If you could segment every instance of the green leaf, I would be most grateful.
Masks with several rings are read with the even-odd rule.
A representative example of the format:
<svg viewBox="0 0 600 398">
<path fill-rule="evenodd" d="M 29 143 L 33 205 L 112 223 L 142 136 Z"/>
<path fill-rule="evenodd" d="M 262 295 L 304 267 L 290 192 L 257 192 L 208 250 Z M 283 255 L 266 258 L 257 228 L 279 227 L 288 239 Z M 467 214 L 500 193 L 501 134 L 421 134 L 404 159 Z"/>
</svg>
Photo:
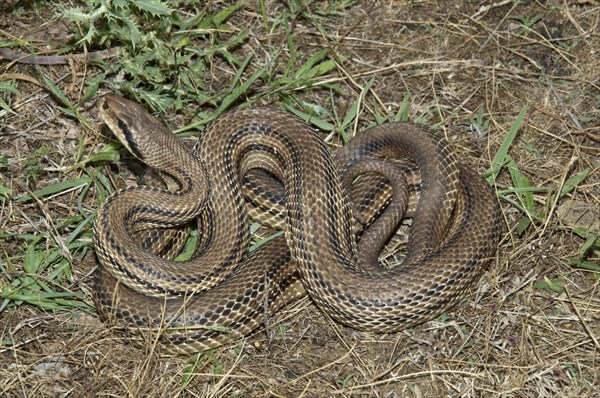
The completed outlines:
<svg viewBox="0 0 600 398">
<path fill-rule="evenodd" d="M 533 285 L 534 288 L 541 289 L 548 289 L 553 291 L 557 293 L 562 293 L 564 290 L 564 283 L 562 279 L 556 278 L 550 279 L 544 276 L 544 280 Z"/>
<path fill-rule="evenodd" d="M 320 129 L 324 131 L 332 131 L 335 127 L 334 125 L 315 116 L 302 111 L 295 108 L 290 105 L 286 105 L 286 109 L 292 113 L 300 118 L 307 123 L 315 126 Z"/>
<path fill-rule="evenodd" d="M 230 16 L 238 10 L 243 7 L 243 5 L 239 3 L 230 6 L 224 9 L 217 14 L 212 18 L 213 24 L 214 22 L 217 26 L 221 24 L 227 20 Z"/>
<path fill-rule="evenodd" d="M 57 5 L 59 12 L 67 19 L 72 22 L 79 23 L 85 23 L 91 21 L 91 15 L 78 7 L 66 9 L 61 5 Z"/>
<path fill-rule="evenodd" d="M 26 273 L 33 275 L 37 274 L 38 270 L 38 261 L 40 258 L 35 250 L 37 243 L 38 239 L 37 239 L 29 245 L 26 251 L 24 260 L 23 267 Z"/>
<path fill-rule="evenodd" d="M 589 233 L 589 235 L 587 238 L 585 243 L 581 246 L 579 250 L 582 255 L 586 253 L 588 250 L 596 248 L 598 250 L 600 250 L 600 240 L 597 234 Z"/>
<path fill-rule="evenodd" d="M 218 115 L 222 114 L 226 110 L 232 105 L 232 103 L 245 93 L 255 80 L 259 78 L 263 73 L 266 67 L 261 68 L 256 71 L 240 86 L 232 89 L 230 93 L 224 98 L 216 113 Z M 242 65 L 238 73 L 234 82 L 238 81 L 241 75 L 241 71 L 244 70 L 252 58 L 251 53 L 246 59 Z"/>
<path fill-rule="evenodd" d="M 0 92 L 16 95 L 20 94 L 19 90 L 16 87 L 16 80 L 12 79 L 13 80 L 5 81 L 0 81 Z"/>
<path fill-rule="evenodd" d="M 395 121 L 402 122 L 406 122 L 409 120 L 410 102 L 410 97 L 408 93 L 403 97 L 403 98 L 402 102 L 400 106 L 397 115 L 396 113 Z"/>
<path fill-rule="evenodd" d="M 119 149 L 116 148 L 122 148 L 121 143 L 110 143 L 106 145 L 98 152 L 90 156 L 81 162 L 76 165 L 79 167 L 89 163 L 102 162 L 109 162 L 113 163 L 119 160 L 120 156 Z"/>
<path fill-rule="evenodd" d="M 99 75 L 92 78 L 87 79 L 87 85 L 85 93 L 80 103 L 85 103 L 91 99 L 95 96 L 100 85 L 100 84 L 105 82 L 107 75 L 108 74 L 104 73 Z"/>
<path fill-rule="evenodd" d="M 196 369 L 202 354 L 197 352 L 196 354 L 192 355 L 187 363 L 182 370 L 180 384 L 182 387 L 188 384 L 193 377 L 196 371 Z"/>
<path fill-rule="evenodd" d="M 283 236 L 284 232 L 285 231 L 279 231 L 265 238 L 259 240 L 255 243 L 250 246 L 249 251 L 251 253 L 269 242 L 281 236 Z"/>
<path fill-rule="evenodd" d="M 73 105 L 70 101 L 55 84 L 51 79 L 44 74 L 42 74 L 42 80 L 47 87 L 56 98 L 60 100 L 63 105 L 67 107 L 71 110 L 73 109 Z"/>
<path fill-rule="evenodd" d="M 76 187 L 85 186 L 90 183 L 90 179 L 85 177 L 64 181 L 47 186 L 38 190 L 34 191 L 32 195 L 28 194 L 23 196 L 16 201 L 17 203 L 21 202 L 25 202 L 30 200 L 34 197 L 43 197 L 59 193 Z"/>
<path fill-rule="evenodd" d="M 6 111 L 14 114 L 15 113 L 11 108 L 7 102 L 6 103 L 2 97 L 0 97 L 0 107 Z"/>
<path fill-rule="evenodd" d="M 175 12 L 177 9 L 170 8 L 164 3 L 160 1 L 156 0 L 134 0 L 133 2 L 135 6 L 142 10 L 146 11 L 156 16 L 163 15 L 169 15 Z"/>
<path fill-rule="evenodd" d="M 0 182 L 0 197 L 5 197 L 3 198 L 9 199 L 12 194 L 12 190 L 4 186 L 3 182 L 1 180 Z"/>
<path fill-rule="evenodd" d="M 527 229 L 531 224 L 531 220 L 527 217 L 523 217 L 519 219 L 516 229 L 518 235 L 521 235 L 524 231 L 528 230 Z"/>
<path fill-rule="evenodd" d="M 486 173 L 487 177 L 486 178 L 489 184 L 493 184 L 503 166 L 507 161 L 507 157 L 508 151 L 517 134 L 528 108 L 528 104 L 525 104 L 522 108 L 497 152 L 492 162 L 492 166 Z"/>
<path fill-rule="evenodd" d="M 600 273 L 600 265 L 584 260 L 577 258 L 572 257 L 568 259 L 571 265 L 575 266 L 592 271 L 599 273 Z"/>
<path fill-rule="evenodd" d="M 534 205 L 534 199 L 533 194 L 531 190 L 531 185 L 528 178 L 520 172 L 516 163 L 508 154 L 505 158 L 508 160 L 507 165 L 508 170 L 512 180 L 515 191 L 520 199 L 524 208 L 528 210 L 531 214 L 535 211 Z"/>
<path fill-rule="evenodd" d="M 295 79 L 306 78 L 314 77 L 314 73 L 309 73 L 313 66 L 327 55 L 328 50 L 322 50 L 317 53 L 311 57 L 298 69 L 294 75 Z"/>
<path fill-rule="evenodd" d="M 178 262 L 185 261 L 189 259 L 194 255 L 197 243 L 197 231 L 192 231 L 188 237 L 184 247 L 180 253 L 175 257 L 174 261 Z"/>
<path fill-rule="evenodd" d="M 568 179 L 564 184 L 562 188 L 560 193 L 560 197 L 564 196 L 566 193 L 570 192 L 576 188 L 579 184 L 587 178 L 590 173 L 591 170 L 588 168 L 578 174 Z"/>
</svg>

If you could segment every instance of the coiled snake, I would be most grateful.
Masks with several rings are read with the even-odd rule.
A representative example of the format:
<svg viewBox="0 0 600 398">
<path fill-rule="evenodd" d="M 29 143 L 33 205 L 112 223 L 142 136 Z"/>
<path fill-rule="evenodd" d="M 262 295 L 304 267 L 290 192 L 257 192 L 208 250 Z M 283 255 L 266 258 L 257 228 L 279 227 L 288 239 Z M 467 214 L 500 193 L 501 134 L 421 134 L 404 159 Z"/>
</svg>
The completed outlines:
<svg viewBox="0 0 600 398">
<path fill-rule="evenodd" d="M 196 156 L 178 138 L 137 104 L 112 95 L 100 99 L 99 114 L 124 145 L 139 160 L 160 171 L 168 188 L 137 186 L 116 191 L 100 206 L 95 223 L 95 249 L 99 260 L 94 297 L 101 317 L 134 330 L 156 329 L 167 352 L 191 353 L 204 350 L 244 337 L 278 309 L 306 292 L 322 310 L 343 324 L 365 331 L 392 332 L 432 319 L 456 302 L 478 279 L 495 252 L 499 230 L 499 208 L 493 192 L 476 173 L 459 164 L 445 140 L 428 131 L 409 124 L 387 123 L 359 134 L 336 154 L 335 161 L 316 133 L 296 118 L 268 108 L 251 107 L 225 114 L 212 123 L 202 135 Z M 406 187 L 409 183 L 419 195 L 405 259 L 400 266 L 388 270 L 377 265 L 377 254 L 397 227 L 409 199 Z M 272 224 L 283 224 L 285 233 L 247 256 L 249 241 L 249 212 Z M 194 219 L 199 220 L 197 250 L 190 260 L 175 263 L 168 258 L 180 248 L 172 228 Z M 409 182 L 399 173 L 407 169 Z"/>
</svg>

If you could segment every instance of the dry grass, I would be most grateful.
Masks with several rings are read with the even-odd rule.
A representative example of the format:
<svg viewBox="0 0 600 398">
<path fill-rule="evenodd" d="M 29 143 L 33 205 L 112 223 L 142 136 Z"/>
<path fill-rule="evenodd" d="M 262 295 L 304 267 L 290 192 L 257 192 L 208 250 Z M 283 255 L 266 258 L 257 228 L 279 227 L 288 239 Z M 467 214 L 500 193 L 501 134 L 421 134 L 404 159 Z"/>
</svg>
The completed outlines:
<svg viewBox="0 0 600 398">
<path fill-rule="evenodd" d="M 576 227 L 599 233 L 600 181 L 600 7 L 594 0 L 558 2 L 449 2 L 417 1 L 358 2 L 320 31 L 308 16 L 293 23 L 293 40 L 302 59 L 323 48 L 348 59 L 326 78 L 341 85 L 341 93 L 330 98 L 328 90 L 301 91 L 298 96 L 309 103 L 328 104 L 344 116 L 359 97 L 359 118 L 348 127 L 362 129 L 377 117 L 397 113 L 407 96 L 410 102 L 409 119 L 422 121 L 444 132 L 464 159 L 482 172 L 486 171 L 522 108 L 529 104 L 518 133 L 508 152 L 519 172 L 516 179 L 504 168 L 494 185 L 502 199 L 505 228 L 497 257 L 477 288 L 445 317 L 397 334 L 377 335 L 358 332 L 329 321 L 307 298 L 287 308 L 270 322 L 269 338 L 263 329 L 241 341 L 191 359 L 159 357 L 152 349 L 132 346 L 128 337 L 104 327 L 89 306 L 93 264 L 80 261 L 89 243 L 89 234 L 81 236 L 82 247 L 62 250 L 67 271 L 59 281 L 64 292 L 73 292 L 71 310 L 34 306 L 8 294 L 12 282 L 32 271 L 26 267 L 42 261 L 26 248 L 37 235 L 49 253 L 72 232 L 62 225 L 81 210 L 90 215 L 98 204 L 92 199 L 77 204 L 78 188 L 37 200 L 19 201 L 26 194 L 54 183 L 82 177 L 73 165 L 97 151 L 102 137 L 66 113 L 47 91 L 32 83 L 42 70 L 70 99 L 80 98 L 86 80 L 97 71 L 76 63 L 64 66 L 29 66 L 0 61 L 1 73 L 17 78 L 19 94 L 12 99 L 12 112 L 1 111 L 0 150 L 0 186 L 12 191 L 0 196 L 1 301 L 0 314 L 0 395 L 8 397 L 85 396 L 315 397 L 328 396 L 422 397 L 600 397 L 600 324 L 599 273 L 572 265 L 573 257 L 600 267 L 594 252 L 580 253 L 585 240 L 572 231 Z M 40 50 L 57 46 L 66 35 L 58 23 L 42 24 L 54 11 L 44 7 L 17 15 L 0 15 L 1 39 L 23 38 Z M 282 30 L 270 32 L 251 1 L 229 21 L 237 30 L 247 29 L 249 36 L 239 53 L 255 52 L 254 69 L 268 63 L 269 47 L 285 49 L 288 42 Z M 235 71 L 215 60 L 205 87 L 216 90 L 231 81 Z M 118 186 L 132 178 L 114 167 L 98 168 Z M 516 181 L 539 189 L 528 199 L 511 192 Z M 267 15 L 274 20 L 286 5 L 268 1 Z M 79 109 L 87 120 L 97 121 L 92 102 Z M 179 126 L 190 122 L 194 115 L 182 113 L 170 119 Z M 572 178 L 586 172 L 586 178 L 564 193 Z M 48 275 L 58 270 L 43 270 L 48 284 L 58 283 Z M 268 90 L 257 80 L 255 92 Z M 488 129 L 476 121 L 479 111 Z M 213 8 L 224 7 L 221 1 L 213 1 Z M 360 97 L 371 78 L 371 89 Z"/>
</svg>

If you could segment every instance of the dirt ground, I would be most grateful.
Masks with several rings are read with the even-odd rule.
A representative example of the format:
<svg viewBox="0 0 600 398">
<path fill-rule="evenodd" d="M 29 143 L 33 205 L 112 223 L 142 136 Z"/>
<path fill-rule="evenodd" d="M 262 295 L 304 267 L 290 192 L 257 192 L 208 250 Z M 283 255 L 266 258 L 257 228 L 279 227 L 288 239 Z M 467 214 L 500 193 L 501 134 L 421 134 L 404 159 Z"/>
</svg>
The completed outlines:
<svg viewBox="0 0 600 398">
<path fill-rule="evenodd" d="M 34 199 L 25 197 L 53 184 L 82 178 L 80 163 L 99 151 L 109 139 L 101 131 L 94 99 L 118 86 L 118 76 L 110 76 L 92 100 L 80 105 L 81 118 L 74 117 L 47 88 L 41 75 L 47 76 L 74 104 L 83 97 L 86 81 L 99 72 L 99 67 L 78 62 L 62 65 L 30 65 L 0 59 L 0 85 L 14 78 L 18 93 L 0 91 L 9 108 L 0 111 L 0 397 L 182 396 L 187 397 L 600 397 L 600 264 L 597 237 L 600 231 L 600 5 L 595 1 L 358 1 L 321 27 L 299 16 L 291 28 L 299 62 L 323 48 L 345 59 L 323 79 L 341 86 L 338 92 L 317 88 L 298 93 L 304 101 L 335 109 L 342 116 L 358 103 L 358 118 L 349 125 L 348 135 L 367 126 L 378 117 L 394 115 L 408 103 L 408 120 L 423 123 L 446 135 L 462 160 L 484 174 L 524 109 L 516 138 L 507 150 L 511 159 L 494 183 L 503 211 L 503 229 L 497 255 L 477 287 L 442 317 L 403 332 L 379 335 L 355 331 L 328 319 L 307 297 L 285 308 L 270 321 L 269 334 L 262 327 L 243 340 L 194 357 L 163 357 L 149 343 L 144 349 L 130 343 L 134 338 L 106 327 L 96 316 L 91 298 L 93 263 L 81 260 L 91 247 L 91 226 L 87 221 L 79 232 L 65 225 L 81 214 L 91 217 L 97 206 L 94 195 L 81 196 L 81 185 L 67 185 L 59 192 Z M 17 14 L 8 2 L 0 8 L 0 43 L 17 51 L 56 49 L 68 38 L 67 22 L 56 18 L 52 4 L 23 3 Z M 261 14 L 258 2 L 249 1 L 228 20 L 235 31 L 247 30 L 248 36 L 236 51 L 257 53 L 251 68 L 267 64 L 269 55 L 261 51 L 266 41 L 285 51 L 289 42 L 284 31 L 265 31 L 265 16 L 274 19 L 288 8 L 287 2 L 266 2 Z M 126 165 L 129 157 L 94 165 L 113 189 L 137 181 Z M 235 73 L 216 60 L 203 86 L 216 90 L 233 80 Z M 168 110 L 164 118 L 179 128 L 195 121 L 200 110 L 210 113 L 211 109 Z M 46 305 L 24 296 L 23 283 L 34 273 L 45 281 L 43 290 Z M 330 2 L 305 2 L 313 17 Z M 265 95 L 258 103 L 278 107 L 277 95 Z M 252 92 L 268 92 L 268 82 L 257 79 Z M 35 266 L 58 252 L 48 270 Z M 333 145 L 341 141 L 338 133 L 322 133 Z M 231 3 L 213 0 L 209 6 L 216 11 Z"/>
</svg>

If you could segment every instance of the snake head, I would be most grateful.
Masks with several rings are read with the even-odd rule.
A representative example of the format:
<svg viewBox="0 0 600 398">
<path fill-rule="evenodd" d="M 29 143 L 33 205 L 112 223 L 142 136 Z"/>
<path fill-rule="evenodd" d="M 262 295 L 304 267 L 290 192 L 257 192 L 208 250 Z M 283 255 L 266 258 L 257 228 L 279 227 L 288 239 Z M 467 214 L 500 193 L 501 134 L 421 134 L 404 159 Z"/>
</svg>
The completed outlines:
<svg viewBox="0 0 600 398">
<path fill-rule="evenodd" d="M 159 129 L 166 129 L 160 121 L 148 113 L 144 107 L 140 104 L 114 95 L 107 95 L 100 100 L 99 107 L 99 113 L 102 119 L 127 150 L 140 160 L 149 163 L 147 157 L 151 149 L 160 143 L 155 141 L 161 137 L 157 134 L 152 134 Z"/>
</svg>

